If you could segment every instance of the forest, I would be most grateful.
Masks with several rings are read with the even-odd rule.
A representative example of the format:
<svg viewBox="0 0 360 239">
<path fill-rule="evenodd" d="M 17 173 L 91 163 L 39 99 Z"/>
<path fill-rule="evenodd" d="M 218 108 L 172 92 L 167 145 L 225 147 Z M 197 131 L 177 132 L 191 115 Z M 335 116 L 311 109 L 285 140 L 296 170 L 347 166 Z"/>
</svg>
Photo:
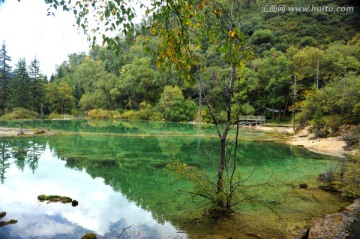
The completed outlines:
<svg viewBox="0 0 360 239">
<path fill-rule="evenodd" d="M 270 3 L 266 1 L 252 1 L 244 0 L 239 7 L 239 16 L 234 20 L 240 32 L 229 32 L 230 36 L 241 38 L 246 60 L 236 66 L 236 78 L 233 95 L 242 115 L 264 115 L 269 120 L 276 122 L 290 122 L 296 115 L 296 122 L 301 125 L 309 123 L 325 131 L 334 131 L 344 124 L 357 124 L 360 120 L 360 36 L 359 32 L 360 24 L 359 14 L 352 12 L 264 12 L 263 6 Z M 96 45 L 91 48 L 88 54 L 76 53 L 69 55 L 68 60 L 59 64 L 54 75 L 49 78 L 44 77 L 40 71 L 40 62 L 35 58 L 28 65 L 25 59 L 20 59 L 14 68 L 10 68 L 11 52 L 7 52 L 6 43 L 2 43 L 0 55 L 0 111 L 3 119 L 10 118 L 60 118 L 64 115 L 102 119 L 135 119 L 183 122 L 196 121 L 211 122 L 212 118 L 208 108 L 199 106 L 201 92 L 194 63 L 182 68 L 162 51 L 161 38 L 156 29 L 148 26 L 157 23 L 150 18 L 135 26 L 129 34 L 121 34 L 116 38 L 118 47 L 116 51 L 109 47 Z M 219 82 L 230 75 L 231 67 L 224 56 L 227 46 L 215 47 L 214 40 L 209 32 L 198 39 L 189 35 L 194 44 L 192 51 L 203 60 L 202 75 L 204 84 L 202 90 L 207 94 L 210 105 L 220 109 L 214 113 L 220 115 L 224 113 L 221 109 L 224 99 L 224 90 Z M 306 4 L 345 6 L 356 5 L 355 1 L 324 1 L 306 1 Z M 293 1 L 275 1 L 271 4 L 287 4 Z M 208 20 L 217 16 L 213 14 Z M 171 47 L 167 46 L 168 53 Z M 187 75 L 183 74 L 185 68 Z"/>
<path fill-rule="evenodd" d="M 56 8 L 73 13 L 79 30 L 87 34 L 89 42 L 89 52 L 75 52 L 69 55 L 67 60 L 59 63 L 54 74 L 48 77 L 42 74 L 40 61 L 35 58 L 29 62 L 23 57 L 11 68 L 12 57 L 5 40 L 0 47 L 0 124 L 20 128 L 13 138 L 5 136 L 2 145 L 1 185 L 19 178 L 11 175 L 12 170 L 5 171 L 14 166 L 23 171 L 27 162 L 32 174 L 43 169 L 36 164 L 41 161 L 58 171 L 57 160 L 48 160 L 50 155 L 61 160 L 65 169 L 71 168 L 91 176 L 91 181 L 83 184 L 92 187 L 96 178 L 103 178 L 106 186 L 110 186 L 145 211 L 153 213 L 153 218 L 162 225 L 169 221 L 175 226 L 174 239 L 182 228 L 190 235 L 216 234 L 228 239 L 239 233 L 251 238 L 272 238 L 300 232 L 307 239 L 315 219 L 345 208 L 341 194 L 347 200 L 359 197 L 359 151 L 345 156 L 344 150 L 360 149 L 360 18 L 358 2 L 354 0 L 273 0 L 150 0 L 151 4 L 138 2 L 146 17 L 139 23 L 134 23 L 135 11 L 126 0 L 106 1 L 44 0 L 49 6 L 47 14 L 54 17 Z M 321 156 L 300 147 L 284 145 L 289 138 L 303 139 L 313 145 L 328 136 L 339 136 L 325 146 L 341 148 L 341 159 Z M 243 129 L 239 119 L 244 115 L 265 116 L 267 121 L 276 126 L 286 126 L 287 131 L 265 132 Z M 126 204 L 105 200 L 101 192 L 101 200 L 111 205 L 95 217 L 101 221 L 103 215 L 117 211 L 123 213 L 125 208 L 113 209 Z M 136 223 L 111 224 L 106 230 L 120 238 L 124 231 Z M 79 180 L 70 180 L 75 195 L 84 196 L 79 205 L 92 198 L 72 185 Z M 29 140 L 24 130 L 30 128 L 33 134 L 46 135 Z M 77 119 L 73 120 L 50 120 L 10 121 L 12 119 Z M 53 176 L 57 179 L 67 181 L 67 177 Z M 284 216 L 284 224 L 275 209 Z M 264 232 L 264 237 L 253 232 Z M 39 182 L 48 181 L 39 176 Z M 72 175 L 68 170 L 62 175 Z M 85 209 L 83 215 L 92 210 Z M 39 160 L 41 154 L 46 160 Z M 82 234 L 84 228 L 77 228 Z"/>
</svg>

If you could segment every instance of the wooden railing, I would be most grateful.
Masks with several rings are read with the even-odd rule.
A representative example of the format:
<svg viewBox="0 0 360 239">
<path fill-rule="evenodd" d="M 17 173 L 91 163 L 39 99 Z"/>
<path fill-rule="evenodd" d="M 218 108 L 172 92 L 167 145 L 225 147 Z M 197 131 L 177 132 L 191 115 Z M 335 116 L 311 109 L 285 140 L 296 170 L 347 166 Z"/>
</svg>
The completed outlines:
<svg viewBox="0 0 360 239">
<path fill-rule="evenodd" d="M 261 116 L 245 115 L 241 115 L 240 117 L 239 115 L 239 120 L 240 124 L 250 125 L 251 124 L 265 124 L 266 118 L 265 116 Z"/>
</svg>

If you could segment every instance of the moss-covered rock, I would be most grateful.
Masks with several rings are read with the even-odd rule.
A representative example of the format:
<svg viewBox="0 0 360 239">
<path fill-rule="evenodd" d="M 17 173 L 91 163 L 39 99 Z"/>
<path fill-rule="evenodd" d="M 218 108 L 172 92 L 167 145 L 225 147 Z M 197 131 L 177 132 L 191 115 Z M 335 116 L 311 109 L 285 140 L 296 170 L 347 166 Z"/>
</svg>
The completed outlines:
<svg viewBox="0 0 360 239">
<path fill-rule="evenodd" d="M 40 195 L 37 197 L 39 201 L 43 202 L 43 201 L 54 202 L 68 203 L 72 203 L 73 200 L 69 197 L 56 195 Z"/>
<path fill-rule="evenodd" d="M 97 238 L 96 234 L 92 233 L 86 233 L 88 234 L 84 234 L 81 238 L 82 239 L 97 239 Z"/>
<path fill-rule="evenodd" d="M 45 195 L 40 195 L 37 197 L 39 201 L 43 201 L 47 200 L 47 196 Z"/>
<path fill-rule="evenodd" d="M 12 219 L 8 221 L 0 221 L 0 227 L 3 227 L 10 224 L 14 224 L 17 223 L 17 220 Z"/>
</svg>

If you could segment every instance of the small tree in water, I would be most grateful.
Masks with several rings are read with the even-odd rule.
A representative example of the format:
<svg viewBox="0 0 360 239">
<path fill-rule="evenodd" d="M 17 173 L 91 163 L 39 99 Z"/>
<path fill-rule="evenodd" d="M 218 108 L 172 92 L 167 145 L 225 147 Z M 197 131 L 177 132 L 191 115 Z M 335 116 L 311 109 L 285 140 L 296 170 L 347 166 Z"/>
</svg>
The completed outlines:
<svg viewBox="0 0 360 239">
<path fill-rule="evenodd" d="M 174 2 L 167 1 L 167 8 L 161 8 L 160 1 L 154 1 L 154 5 L 160 7 L 159 11 L 153 12 L 153 21 L 150 27 L 153 34 L 159 35 L 162 40 L 158 47 L 160 57 L 157 62 L 160 67 L 169 64 L 174 65 L 180 73 L 184 75 L 189 83 L 199 83 L 200 95 L 207 108 L 216 129 L 219 142 L 219 151 L 216 180 L 212 180 L 207 174 L 177 161 L 169 167 L 177 173 L 184 176 L 197 184 L 199 190 L 191 193 L 204 197 L 212 202 L 212 215 L 227 214 L 232 212 L 233 206 L 240 202 L 235 197 L 235 193 L 240 185 L 240 180 L 236 179 L 237 157 L 240 105 L 236 98 L 235 86 L 238 79 L 237 71 L 251 55 L 244 49 L 244 34 L 236 27 L 238 23 L 239 3 L 235 1 L 181 1 Z M 229 134 L 234 124 L 236 125 L 235 135 Z M 233 145 L 229 145 L 229 140 L 232 136 Z"/>
<path fill-rule="evenodd" d="M 177 162 L 172 165 L 186 175 L 197 178 L 198 183 L 203 184 L 203 178 L 207 185 L 202 185 L 211 189 L 207 194 L 197 193 L 197 195 L 208 198 L 220 213 L 231 212 L 232 208 L 237 202 L 234 198 L 235 192 L 241 182 L 235 179 L 237 164 L 237 145 L 239 130 L 238 118 L 240 111 L 239 103 L 235 99 L 235 83 L 238 78 L 237 73 L 238 69 L 250 55 L 244 46 L 244 34 L 238 30 L 240 1 L 226 0 L 217 1 L 213 0 L 180 0 L 176 1 L 170 0 L 153 0 L 147 5 L 141 4 L 142 8 L 150 19 L 148 23 L 144 20 L 143 31 L 147 31 L 154 36 L 158 36 L 160 42 L 155 50 L 146 40 L 144 45 L 146 50 L 153 51 L 158 56 L 157 67 L 162 68 L 171 66 L 176 68 L 185 78 L 185 84 L 194 84 L 198 81 L 201 97 L 207 107 L 218 136 L 220 152 L 218 158 L 216 179 L 212 180 L 201 172 L 195 173 L 195 169 L 181 164 Z M 86 0 L 73 4 L 69 1 L 46 1 L 54 8 L 62 6 L 64 10 L 72 11 L 76 17 L 78 26 L 83 28 L 85 32 L 93 34 L 89 38 L 95 43 L 99 32 L 107 31 L 112 32 L 120 32 L 127 35 L 135 30 L 133 22 L 135 10 L 125 1 L 103 1 L 97 2 Z M 118 36 L 110 37 L 105 34 L 101 35 L 103 42 L 119 53 L 123 40 Z M 236 131 L 234 138 L 233 150 L 229 151 L 229 133 L 235 123 Z M 96 24 L 92 30 L 87 16 L 93 13 Z M 104 29 L 99 28 L 104 25 Z"/>
</svg>

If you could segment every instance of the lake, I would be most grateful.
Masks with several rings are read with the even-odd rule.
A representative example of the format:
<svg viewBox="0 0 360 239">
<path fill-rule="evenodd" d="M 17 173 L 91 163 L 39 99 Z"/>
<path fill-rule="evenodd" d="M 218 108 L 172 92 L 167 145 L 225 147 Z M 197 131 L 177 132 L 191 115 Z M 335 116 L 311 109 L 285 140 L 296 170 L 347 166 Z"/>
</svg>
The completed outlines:
<svg viewBox="0 0 360 239">
<path fill-rule="evenodd" d="M 241 193 L 244 199 L 236 209 L 238 213 L 233 218 L 217 221 L 206 218 L 203 213 L 208 206 L 208 202 L 183 191 L 192 191 L 194 185 L 184 179 L 176 177 L 165 170 L 166 165 L 176 160 L 199 168 L 211 176 L 215 176 L 217 169 L 216 163 L 219 146 L 213 126 L 203 126 L 200 131 L 197 125 L 139 121 L 117 121 L 111 122 L 78 120 L 80 121 L 20 121 L 0 122 L 0 126 L 13 127 L 48 128 L 52 131 L 61 131 L 61 134 L 7 138 L 0 138 L 0 211 L 6 211 L 8 215 L 0 220 L 16 219 L 17 223 L 0 228 L 0 238 L 14 239 L 31 238 L 80 238 L 84 233 L 94 232 L 100 238 L 252 238 L 251 233 L 259 234 L 264 238 L 272 237 L 285 238 L 309 226 L 318 218 L 337 211 L 348 203 L 342 201 L 338 196 L 319 190 L 317 178 L 318 174 L 338 168 L 340 163 L 332 158 L 313 153 L 302 148 L 271 142 L 263 142 L 258 139 L 268 139 L 264 133 L 242 129 L 238 160 L 238 176 L 243 179 L 250 178 L 242 184 Z M 79 205 L 74 207 L 70 204 L 39 202 L 37 196 L 41 194 L 67 196 L 78 201 Z M 306 190 L 299 187 L 299 183 L 305 183 L 309 186 Z"/>
</svg>

